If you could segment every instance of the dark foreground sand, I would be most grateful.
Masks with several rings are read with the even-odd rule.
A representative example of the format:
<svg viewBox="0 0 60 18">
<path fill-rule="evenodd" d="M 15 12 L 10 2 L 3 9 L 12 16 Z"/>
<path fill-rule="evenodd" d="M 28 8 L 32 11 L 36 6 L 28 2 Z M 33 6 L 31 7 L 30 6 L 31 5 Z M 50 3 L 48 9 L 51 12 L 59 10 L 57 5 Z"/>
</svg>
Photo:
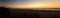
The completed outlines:
<svg viewBox="0 0 60 18">
<path fill-rule="evenodd" d="M 60 18 L 60 11 L 56 11 L 44 10 L 34 10 L 28 9 L 30 10 L 26 9 L 17 9 L 7 8 L 9 9 L 5 8 L 0 8 L 0 18 Z M 1 13 L 1 9 L 3 9 L 2 11 Z"/>
</svg>

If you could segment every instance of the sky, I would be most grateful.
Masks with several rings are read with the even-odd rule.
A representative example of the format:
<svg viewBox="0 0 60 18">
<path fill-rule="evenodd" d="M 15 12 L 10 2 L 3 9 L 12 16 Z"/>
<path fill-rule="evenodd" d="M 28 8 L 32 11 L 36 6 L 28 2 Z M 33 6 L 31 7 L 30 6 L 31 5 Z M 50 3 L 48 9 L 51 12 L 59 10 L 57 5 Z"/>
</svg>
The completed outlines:
<svg viewBox="0 0 60 18">
<path fill-rule="evenodd" d="M 7 7 L 12 8 L 60 8 L 60 0 L 9 0 L 6 4 Z"/>
</svg>

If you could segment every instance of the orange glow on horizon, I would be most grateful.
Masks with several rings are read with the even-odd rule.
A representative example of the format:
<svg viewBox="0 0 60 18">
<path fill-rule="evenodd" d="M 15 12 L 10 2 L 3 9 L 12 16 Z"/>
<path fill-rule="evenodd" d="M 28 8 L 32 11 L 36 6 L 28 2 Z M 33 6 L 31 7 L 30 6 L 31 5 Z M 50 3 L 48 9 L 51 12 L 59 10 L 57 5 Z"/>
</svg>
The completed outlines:
<svg viewBox="0 0 60 18">
<path fill-rule="evenodd" d="M 41 1 L 35 0 L 37 1 L 28 2 L 22 3 L 18 3 L 20 2 L 16 3 L 9 4 L 5 7 L 10 8 L 60 8 L 60 0 L 49 0 Z"/>
<path fill-rule="evenodd" d="M 10 6 L 7 8 L 60 8 L 60 6 L 37 6 L 39 7 L 35 6 L 36 7 L 32 6 Z"/>
</svg>

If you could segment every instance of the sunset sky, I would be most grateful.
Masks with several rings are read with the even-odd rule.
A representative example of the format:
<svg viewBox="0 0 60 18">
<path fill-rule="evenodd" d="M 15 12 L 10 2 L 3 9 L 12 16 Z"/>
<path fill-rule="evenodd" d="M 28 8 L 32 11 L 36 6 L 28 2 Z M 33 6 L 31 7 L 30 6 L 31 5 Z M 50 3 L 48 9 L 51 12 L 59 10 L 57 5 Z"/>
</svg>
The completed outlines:
<svg viewBox="0 0 60 18">
<path fill-rule="evenodd" d="M 7 5 L 7 7 L 12 8 L 60 8 L 60 0 L 13 0 L 15 1 L 11 1 L 6 3 Z"/>
</svg>

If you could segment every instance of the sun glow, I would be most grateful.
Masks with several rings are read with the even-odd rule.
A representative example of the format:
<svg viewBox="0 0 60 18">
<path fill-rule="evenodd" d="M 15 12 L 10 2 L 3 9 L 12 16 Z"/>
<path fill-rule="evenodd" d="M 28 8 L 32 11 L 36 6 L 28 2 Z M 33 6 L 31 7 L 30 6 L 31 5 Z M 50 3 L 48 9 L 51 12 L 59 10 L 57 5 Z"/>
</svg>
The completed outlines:
<svg viewBox="0 0 60 18">
<path fill-rule="evenodd" d="M 60 8 L 60 1 L 56 0 L 47 0 L 45 1 L 33 1 L 22 3 L 16 3 L 8 4 L 8 6 L 6 7 L 11 8 Z"/>
</svg>

